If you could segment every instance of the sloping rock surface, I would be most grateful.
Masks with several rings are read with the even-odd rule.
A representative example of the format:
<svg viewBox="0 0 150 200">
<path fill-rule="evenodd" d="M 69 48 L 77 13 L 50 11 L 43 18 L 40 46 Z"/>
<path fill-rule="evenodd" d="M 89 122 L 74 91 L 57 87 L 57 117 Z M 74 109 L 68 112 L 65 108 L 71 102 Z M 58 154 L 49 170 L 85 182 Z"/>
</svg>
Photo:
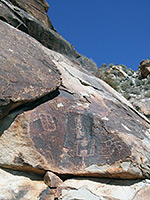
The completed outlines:
<svg viewBox="0 0 150 200">
<path fill-rule="evenodd" d="M 1 39 L 0 46 L 0 86 L 1 84 L 0 91 L 0 118 L 4 117 L 11 110 L 20 105 L 24 103 L 33 101 L 50 93 L 51 92 L 55 91 L 60 84 L 61 80 L 60 79 L 60 73 L 52 62 L 49 58 L 40 47 L 38 42 L 29 38 L 26 34 L 16 30 L 10 26 L 0 21 L 0 35 Z"/>
<path fill-rule="evenodd" d="M 12 1 L 0 0 L 0 47 L 0 166 L 0 200 L 58 200 L 74 200 L 148 200 L 150 193 L 150 150 L 150 123 L 148 119 L 133 108 L 132 104 L 123 97 L 103 81 L 93 76 L 84 69 L 95 72 L 96 66 L 90 60 L 76 52 L 70 43 L 65 40 L 55 31 L 42 24 L 42 18 L 39 14 L 38 8 L 44 9 L 44 16 L 47 9 L 47 5 L 44 0 L 35 1 L 11 0 Z M 145 88 L 147 83 L 149 74 L 146 78 L 136 79 L 140 75 L 129 70 L 125 70 L 124 66 L 111 66 L 105 75 L 111 74 L 112 70 L 122 85 L 122 78 L 127 81 L 130 75 L 133 79 L 133 86 L 138 85 L 140 80 L 140 87 Z M 140 106 L 146 114 L 149 103 L 148 99 L 144 102 L 142 98 Z M 107 80 L 115 80 L 114 75 Z M 136 96 L 138 101 L 140 95 Z"/>
<path fill-rule="evenodd" d="M 47 27 L 31 15 L 29 13 L 31 12 L 27 9 L 26 9 L 28 12 L 25 11 L 16 6 L 15 6 L 9 1 L 4 0 L 0 0 L 0 19 L 7 22 L 8 23 L 20 30 L 28 34 L 33 37 L 40 42 L 45 46 L 48 48 L 65 55 L 67 56 L 74 61 L 74 62 L 82 65 L 82 68 L 84 68 L 89 71 L 96 74 L 97 68 L 96 64 L 93 61 L 78 53 L 71 44 L 62 37 L 59 33 L 52 29 Z M 28 1 L 24 1 L 14 0 L 12 1 L 19 2 L 23 2 L 24 6 L 26 6 Z M 34 1 L 30 1 L 31 4 L 31 2 L 36 2 Z"/>
<path fill-rule="evenodd" d="M 28 36 L 23 34 L 19 31 L 5 24 L 4 27 L 8 26 L 8 30 L 12 29 L 16 36 L 21 34 L 21 38 L 19 37 L 17 43 L 24 46 L 24 38 L 29 37 L 30 44 L 34 46 L 39 46 L 47 59 L 46 65 L 56 68 L 60 71 L 62 82 L 59 88 L 59 95 L 33 109 L 29 107 L 29 111 L 25 112 L 18 116 L 9 128 L 3 132 L 0 138 L 0 166 L 24 170 L 34 171 L 38 173 L 43 173 L 46 169 L 61 175 L 72 175 L 123 178 L 144 178 L 150 176 L 149 169 L 150 160 L 149 156 L 150 126 L 150 122 L 143 116 L 133 109 L 132 105 L 127 101 L 108 85 L 99 79 L 89 74 L 79 71 L 79 65 L 76 65 L 62 55 L 47 49 Z M 13 118 L 23 111 L 21 107 L 11 113 L 2 120 L 3 124 L 9 119 Z M 34 47 L 31 52 L 39 52 Z M 39 76 L 36 66 L 32 65 L 35 70 Z M 50 72 L 50 84 L 53 83 Z M 37 62 L 40 59 L 38 55 Z M 8 49 L 7 45 L 4 46 Z"/>
</svg>

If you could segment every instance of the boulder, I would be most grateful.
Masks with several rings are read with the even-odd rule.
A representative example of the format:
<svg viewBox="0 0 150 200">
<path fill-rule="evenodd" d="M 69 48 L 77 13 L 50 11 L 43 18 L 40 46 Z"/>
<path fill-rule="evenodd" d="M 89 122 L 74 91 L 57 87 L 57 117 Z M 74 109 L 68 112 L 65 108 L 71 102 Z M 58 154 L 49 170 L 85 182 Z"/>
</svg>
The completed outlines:
<svg viewBox="0 0 150 200">
<path fill-rule="evenodd" d="M 0 28 L 1 30 L 0 35 L 1 39 L 0 48 L 0 86 L 1 84 L 0 91 L 0 118 L 2 118 L 10 112 L 14 108 L 28 102 L 32 102 L 57 90 L 57 89 L 61 82 L 60 78 L 60 74 L 57 68 L 45 53 L 42 49 L 40 44 L 36 41 L 34 39 L 30 38 L 25 34 L 13 28 L 9 25 L 1 21 L 0 22 Z"/>
<path fill-rule="evenodd" d="M 148 59 L 141 61 L 140 66 L 139 64 L 139 69 L 143 78 L 146 78 L 150 73 L 150 60 Z"/>
<path fill-rule="evenodd" d="M 44 177 L 44 183 L 48 186 L 52 188 L 56 188 L 61 184 L 62 184 L 63 181 L 57 176 L 53 173 L 49 171 L 47 172 L 46 173 Z"/>
<path fill-rule="evenodd" d="M 24 47 L 24 42 L 27 37 L 34 48 L 32 48 L 32 53 L 37 55 L 37 47 L 41 48 L 40 52 L 44 52 L 43 58 L 46 58 L 46 66 L 52 65 L 54 69 L 58 69 L 61 74 L 57 76 L 53 75 L 53 80 L 51 80 L 51 73 L 47 74 L 49 78 L 49 84 L 51 85 L 55 79 L 58 81 L 58 91 L 57 95 L 53 95 L 50 100 L 44 103 L 40 101 L 39 105 L 24 104 L 11 112 L 4 118 L 0 122 L 3 125 L 0 128 L 0 166 L 22 170 L 30 171 L 43 174 L 48 170 L 60 176 L 66 177 L 73 176 L 108 177 L 125 179 L 146 178 L 150 178 L 150 160 L 149 153 L 150 131 L 150 123 L 147 118 L 136 111 L 129 102 L 113 89 L 104 82 L 88 73 L 80 71 L 81 66 L 73 62 L 64 56 L 58 53 L 44 47 L 32 38 L 7 25 L 2 23 L 4 28 L 7 26 L 7 36 L 2 37 L 11 37 L 12 29 L 15 34 L 15 45 L 14 53 L 18 51 L 18 45 Z M 33 62 L 29 60 L 30 68 L 37 69 Z M 14 42 L 14 38 L 9 43 L 12 49 Z M 36 74 L 41 77 L 38 70 L 34 70 Z M 4 50 L 9 50 L 6 42 Z M 22 58 L 18 57 L 15 62 L 19 62 Z M 37 63 L 39 60 L 39 56 L 36 57 Z M 17 37 L 20 33 L 22 37 Z M 22 54 L 24 55 L 28 48 Z M 60 76 L 61 78 L 61 86 L 60 83 Z"/>
<path fill-rule="evenodd" d="M 61 194 L 58 199 L 61 200 L 69 200 L 73 199 L 80 200 L 109 200 L 147 200 L 149 199 L 150 189 L 150 180 L 122 180 L 102 179 L 101 180 L 97 179 L 83 179 L 79 178 L 77 179 L 69 179 L 67 180 L 59 186 L 62 190 Z"/>
<path fill-rule="evenodd" d="M 0 19 L 6 22 L 20 30 L 28 34 L 33 37 L 41 43 L 48 48 L 65 55 L 72 59 L 75 63 L 79 65 L 82 64 L 82 68 L 88 70 L 89 72 L 96 73 L 97 71 L 97 67 L 95 63 L 93 61 L 78 53 L 71 44 L 62 37 L 59 33 L 52 29 L 46 26 L 24 10 L 20 9 L 19 7 L 15 6 L 9 1 L 4 0 L 0 0 Z M 28 2 L 29 1 L 16 0 L 12 0 L 12 2 L 22 2 L 26 7 L 26 2 Z M 34 3 L 36 2 L 34 1 L 30 1 L 30 2 Z"/>
<path fill-rule="evenodd" d="M 0 199 L 3 200 L 33 200 L 37 199 L 42 200 L 51 200 L 51 192 L 49 188 L 45 185 L 41 177 L 36 175 L 23 172 L 16 171 L 3 169 L 0 169 Z"/>
</svg>

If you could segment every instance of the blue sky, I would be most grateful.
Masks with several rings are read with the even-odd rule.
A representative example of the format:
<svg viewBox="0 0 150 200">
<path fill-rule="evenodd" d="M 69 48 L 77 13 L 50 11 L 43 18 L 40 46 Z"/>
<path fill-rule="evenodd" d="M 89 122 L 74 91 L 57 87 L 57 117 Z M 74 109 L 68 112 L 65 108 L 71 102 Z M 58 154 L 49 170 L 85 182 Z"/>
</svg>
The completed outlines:
<svg viewBox="0 0 150 200">
<path fill-rule="evenodd" d="M 74 46 L 77 51 L 82 54 L 94 60 L 99 68 L 102 63 L 111 64 L 109 63 L 119 64 L 123 64 L 132 69 L 137 70 L 140 62 L 144 59 L 150 58 L 150 0 L 47 0 L 50 6 L 49 12 L 48 13 L 53 24 L 57 31 Z"/>
</svg>

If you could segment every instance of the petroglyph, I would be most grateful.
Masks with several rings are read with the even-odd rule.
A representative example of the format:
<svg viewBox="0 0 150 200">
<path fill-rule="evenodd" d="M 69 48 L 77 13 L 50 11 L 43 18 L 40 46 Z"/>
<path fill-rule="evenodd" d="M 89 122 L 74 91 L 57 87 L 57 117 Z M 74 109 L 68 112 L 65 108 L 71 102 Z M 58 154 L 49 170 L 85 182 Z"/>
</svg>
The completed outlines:
<svg viewBox="0 0 150 200">
<path fill-rule="evenodd" d="M 30 112 L 30 129 L 33 125 L 32 124 L 34 123 L 39 124 L 39 122 L 41 126 L 40 126 L 43 130 L 47 132 L 51 132 L 56 130 L 56 125 L 52 116 L 51 115 L 51 114 L 44 112 L 43 111 L 39 112 L 36 111 L 32 112 L 28 111 L 29 114 Z"/>
<path fill-rule="evenodd" d="M 76 131 L 77 135 L 77 139 L 84 137 L 86 133 L 81 129 L 83 129 L 81 116 L 80 115 L 77 117 L 75 117 Z"/>
<path fill-rule="evenodd" d="M 74 149 L 75 151 L 75 155 L 78 156 L 83 157 L 94 156 L 95 152 L 95 140 L 78 140 L 80 141 L 76 141 Z"/>
<path fill-rule="evenodd" d="M 89 139 L 89 136 L 92 130 L 90 129 L 91 125 L 91 121 L 89 119 L 87 115 L 86 118 L 83 114 L 83 110 L 81 110 L 79 114 L 79 111 L 74 118 L 75 131 L 76 135 L 76 141 L 74 147 L 74 156 L 77 156 L 82 158 L 82 165 L 85 165 L 85 157 L 94 156 L 95 154 L 95 139 Z"/>
<path fill-rule="evenodd" d="M 49 132 L 54 131 L 56 130 L 56 126 L 52 116 L 50 114 L 44 113 L 39 113 L 39 117 L 41 121 L 43 129 L 46 131 L 51 131 Z"/>
</svg>

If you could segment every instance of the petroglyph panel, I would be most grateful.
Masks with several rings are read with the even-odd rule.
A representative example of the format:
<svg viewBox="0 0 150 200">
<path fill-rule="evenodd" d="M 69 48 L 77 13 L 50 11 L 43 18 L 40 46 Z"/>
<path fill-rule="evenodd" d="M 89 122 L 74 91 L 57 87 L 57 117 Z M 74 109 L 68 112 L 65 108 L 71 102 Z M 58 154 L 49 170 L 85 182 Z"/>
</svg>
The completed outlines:
<svg viewBox="0 0 150 200">
<path fill-rule="evenodd" d="M 30 114 L 31 117 L 30 122 L 30 134 L 34 142 L 36 147 L 41 154 L 45 156 L 45 157 L 53 168 L 60 172 L 66 171 L 71 173 L 77 170 L 77 166 L 82 170 L 87 167 L 93 164 L 102 165 L 108 163 L 113 163 L 118 160 L 124 160 L 131 154 L 130 150 L 126 144 L 118 137 L 117 132 L 112 133 L 102 121 L 99 115 L 94 115 L 86 109 L 77 103 L 72 99 L 66 98 L 64 91 L 59 96 L 52 100 L 34 109 Z"/>
</svg>

